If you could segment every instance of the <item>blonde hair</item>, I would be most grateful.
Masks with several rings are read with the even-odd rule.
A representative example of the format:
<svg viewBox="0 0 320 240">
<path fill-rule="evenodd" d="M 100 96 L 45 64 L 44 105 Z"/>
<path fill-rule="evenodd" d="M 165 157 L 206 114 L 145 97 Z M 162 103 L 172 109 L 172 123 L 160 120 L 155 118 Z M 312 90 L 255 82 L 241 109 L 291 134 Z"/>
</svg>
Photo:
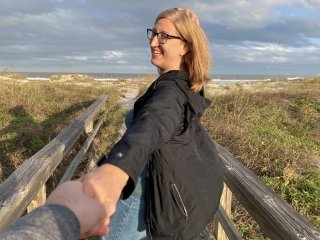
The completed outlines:
<svg viewBox="0 0 320 240">
<path fill-rule="evenodd" d="M 192 91 L 197 92 L 201 91 L 204 85 L 210 80 L 209 73 L 210 68 L 211 64 L 211 58 L 210 51 L 207 38 L 205 33 L 199 24 L 195 16 L 191 18 L 189 12 L 183 9 L 173 8 L 172 9 L 168 9 L 160 13 L 156 19 L 155 23 L 159 20 L 163 18 L 168 18 L 172 20 L 179 35 L 182 39 L 186 41 L 189 46 L 189 53 L 184 55 L 183 63 L 189 74 L 189 79 L 191 83 L 191 87 Z"/>
</svg>

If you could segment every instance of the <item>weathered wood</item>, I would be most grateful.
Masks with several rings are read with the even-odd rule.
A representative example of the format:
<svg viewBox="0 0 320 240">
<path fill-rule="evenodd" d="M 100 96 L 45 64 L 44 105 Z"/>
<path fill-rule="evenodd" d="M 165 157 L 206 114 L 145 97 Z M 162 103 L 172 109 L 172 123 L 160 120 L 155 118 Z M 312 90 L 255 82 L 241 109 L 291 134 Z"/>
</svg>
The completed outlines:
<svg viewBox="0 0 320 240">
<path fill-rule="evenodd" d="M 0 184 L 0 208 L 0 230 L 4 230 L 17 218 L 23 214 L 27 206 L 52 173 L 57 166 L 88 125 L 98 113 L 105 102 L 108 96 L 101 96 L 80 116 L 62 132 L 48 144 L 30 158 L 24 161 L 4 182 Z"/>
<path fill-rule="evenodd" d="M 229 216 L 231 215 L 232 194 L 232 193 L 225 183 L 224 185 L 220 200 L 220 204 L 221 208 L 223 208 L 225 213 Z M 228 240 L 228 237 L 223 227 L 220 223 L 218 219 L 216 219 L 215 224 L 215 232 L 217 239 L 218 240 Z"/>
<path fill-rule="evenodd" d="M 32 201 L 31 201 L 27 207 L 27 212 L 29 213 L 36 208 L 43 205 L 45 203 L 46 199 L 46 187 L 44 184 L 40 189 L 40 190 L 35 196 Z"/>
<path fill-rule="evenodd" d="M 227 237 L 226 239 L 233 240 L 242 240 L 242 238 L 232 222 L 229 217 L 227 213 L 221 205 L 220 205 L 217 212 L 216 211 L 216 216 L 215 216 L 222 226 Z M 219 240 L 219 236 L 218 235 L 217 240 Z"/>
<path fill-rule="evenodd" d="M 305 219 L 287 203 L 276 194 L 272 189 L 267 186 L 251 171 L 234 158 L 229 152 L 218 144 L 217 145 L 217 149 L 220 156 L 226 166 L 226 174 L 225 181 L 228 186 L 236 197 L 246 209 L 259 225 L 262 229 L 271 239 L 296 240 L 306 239 L 311 240 L 320 240 L 320 233 Z"/>
<path fill-rule="evenodd" d="M 93 130 L 93 121 L 89 122 L 85 129 L 85 133 L 88 134 L 92 132 Z"/>
<path fill-rule="evenodd" d="M 83 145 L 74 158 L 67 169 L 65 173 L 61 179 L 59 184 L 60 184 L 71 179 L 77 167 L 85 154 L 89 148 L 94 138 L 101 126 L 103 121 L 103 119 L 100 119 L 95 128 L 93 132 L 88 137 Z"/>
</svg>

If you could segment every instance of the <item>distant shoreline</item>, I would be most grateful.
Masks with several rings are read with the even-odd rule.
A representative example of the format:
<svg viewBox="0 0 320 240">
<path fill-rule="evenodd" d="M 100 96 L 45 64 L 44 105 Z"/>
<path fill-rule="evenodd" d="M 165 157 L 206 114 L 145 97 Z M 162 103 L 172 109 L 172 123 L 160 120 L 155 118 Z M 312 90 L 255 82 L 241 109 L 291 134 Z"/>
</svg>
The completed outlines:
<svg viewBox="0 0 320 240">
<path fill-rule="evenodd" d="M 97 81 L 109 81 L 126 80 L 130 80 L 147 77 L 150 78 L 157 78 L 158 74 L 145 74 L 123 73 L 70 73 L 48 72 L 17 72 L 17 74 L 20 74 L 26 77 L 26 80 L 50 80 L 50 77 L 54 75 L 67 75 L 71 74 L 78 75 L 85 75 L 91 77 Z M 226 83 L 234 83 L 245 82 L 260 81 L 281 80 L 279 79 L 292 80 L 302 79 L 306 77 L 302 75 L 261 75 L 239 74 L 221 74 L 217 75 L 211 75 L 212 80 L 210 81 L 218 84 L 221 83 L 225 84 Z M 308 79 L 312 76 L 307 76 Z"/>
</svg>

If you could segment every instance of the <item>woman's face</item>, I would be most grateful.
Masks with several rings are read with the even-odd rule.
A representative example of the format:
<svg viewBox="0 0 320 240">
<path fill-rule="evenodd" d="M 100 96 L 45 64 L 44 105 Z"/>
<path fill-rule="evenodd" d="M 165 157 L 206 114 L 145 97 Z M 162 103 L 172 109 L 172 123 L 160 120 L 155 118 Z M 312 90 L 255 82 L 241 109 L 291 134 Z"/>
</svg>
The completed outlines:
<svg viewBox="0 0 320 240">
<path fill-rule="evenodd" d="M 162 74 L 171 70 L 184 70 L 182 62 L 183 57 L 187 52 L 187 46 L 186 42 L 185 42 L 180 39 L 167 39 L 167 42 L 164 44 L 160 44 L 156 35 L 150 42 L 151 52 L 151 63 L 159 69 L 159 73 Z M 170 19 L 166 18 L 161 18 L 163 19 L 158 20 L 155 25 L 153 29 L 154 32 L 158 33 L 162 32 L 174 36 L 179 36 L 174 25 Z"/>
</svg>

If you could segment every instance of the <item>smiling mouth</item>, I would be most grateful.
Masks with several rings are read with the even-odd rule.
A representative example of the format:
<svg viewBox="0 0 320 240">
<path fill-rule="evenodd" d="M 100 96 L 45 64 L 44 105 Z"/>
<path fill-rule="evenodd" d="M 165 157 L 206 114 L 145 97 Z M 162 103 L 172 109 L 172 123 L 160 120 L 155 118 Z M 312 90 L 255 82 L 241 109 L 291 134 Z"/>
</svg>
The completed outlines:
<svg viewBox="0 0 320 240">
<path fill-rule="evenodd" d="M 150 51 L 152 52 L 152 55 L 160 55 L 163 53 L 161 51 L 155 50 Z"/>
</svg>

